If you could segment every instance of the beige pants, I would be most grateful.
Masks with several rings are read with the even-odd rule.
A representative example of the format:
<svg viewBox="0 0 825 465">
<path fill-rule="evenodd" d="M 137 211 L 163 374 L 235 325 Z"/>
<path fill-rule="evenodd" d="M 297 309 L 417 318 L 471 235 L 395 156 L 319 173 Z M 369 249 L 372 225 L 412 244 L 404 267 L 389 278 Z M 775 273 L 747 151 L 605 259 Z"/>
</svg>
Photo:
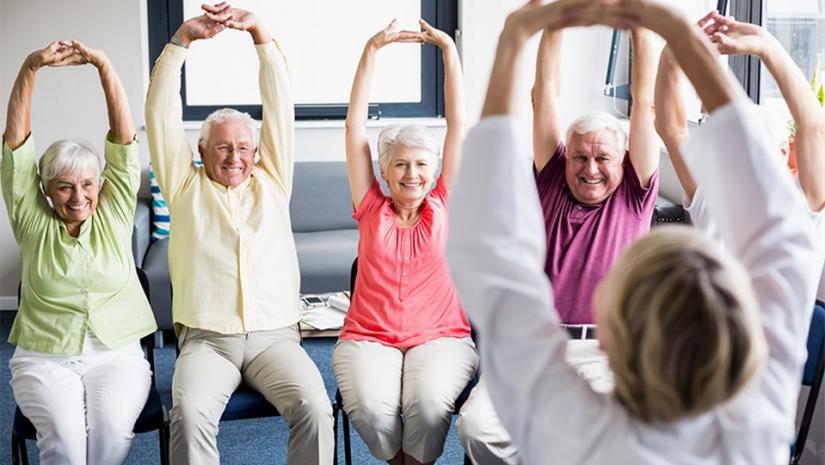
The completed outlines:
<svg viewBox="0 0 825 465">
<path fill-rule="evenodd" d="M 331 405 L 318 369 L 300 345 L 300 335 L 296 325 L 281 329 L 233 335 L 225 335 L 200 329 L 184 328 L 181 334 L 181 352 L 177 360 L 172 386 L 173 406 L 171 413 L 171 460 L 176 465 L 197 465 L 220 464 L 217 444 L 218 422 L 231 395 L 242 381 L 265 396 L 280 412 L 289 427 L 288 464 L 331 464 L 333 459 L 333 419 Z"/>
<path fill-rule="evenodd" d="M 500 423 L 486 387 L 485 377 L 483 375 L 461 410 L 457 422 L 459 437 L 467 455 L 473 464 L 482 465 L 516 465 L 520 463 L 518 449 L 514 446 L 508 433 Z M 598 349 L 598 340 L 572 340 L 568 342 L 567 360 L 597 392 L 610 392 L 613 388 L 613 379 L 609 370 L 605 354 Z"/>
<path fill-rule="evenodd" d="M 455 400 L 466 386 L 476 369 L 478 357 L 474 344 L 469 338 L 440 338 L 406 350 L 402 350 L 367 341 L 340 340 L 333 351 L 333 367 L 343 399 L 343 407 L 358 432 L 376 458 L 387 461 L 401 451 L 422 463 L 432 462 L 441 455 L 455 405 Z"/>
</svg>

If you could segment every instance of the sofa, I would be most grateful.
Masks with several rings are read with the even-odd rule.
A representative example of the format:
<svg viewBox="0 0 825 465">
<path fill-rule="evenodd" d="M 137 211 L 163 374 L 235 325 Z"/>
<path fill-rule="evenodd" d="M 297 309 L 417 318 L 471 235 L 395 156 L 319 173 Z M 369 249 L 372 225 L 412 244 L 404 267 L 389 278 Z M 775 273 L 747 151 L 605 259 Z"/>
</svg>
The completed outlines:
<svg viewBox="0 0 825 465">
<path fill-rule="evenodd" d="M 290 212 L 300 269 L 302 293 L 317 293 L 349 290 L 349 276 L 352 263 L 357 254 L 358 226 L 352 218 L 351 196 L 347 179 L 346 162 L 297 162 L 295 166 Z M 132 244 L 136 264 L 143 269 L 148 278 L 151 302 L 158 325 L 161 329 L 171 329 L 171 288 L 168 265 L 168 240 L 151 241 L 152 224 L 152 198 L 140 198 L 137 206 Z M 174 229 L 174 217 L 170 226 Z"/>
</svg>

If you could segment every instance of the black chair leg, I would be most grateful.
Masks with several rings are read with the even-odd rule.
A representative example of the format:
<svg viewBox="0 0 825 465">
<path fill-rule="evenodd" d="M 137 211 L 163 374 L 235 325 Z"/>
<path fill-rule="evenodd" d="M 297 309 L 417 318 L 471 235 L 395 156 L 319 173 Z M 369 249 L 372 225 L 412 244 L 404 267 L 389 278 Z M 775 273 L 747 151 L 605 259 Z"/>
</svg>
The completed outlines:
<svg viewBox="0 0 825 465">
<path fill-rule="evenodd" d="M 12 431 L 11 438 L 11 465 L 19 465 L 19 455 L 18 457 L 19 452 L 18 448 L 16 435 Z"/>
<path fill-rule="evenodd" d="M 473 465 L 469 457 L 465 454 L 464 457 L 464 465 Z"/>
<path fill-rule="evenodd" d="M 338 465 L 338 408 L 337 403 L 332 403 L 332 410 L 334 419 L 333 428 L 334 437 L 333 448 L 334 453 L 333 458 L 333 465 Z"/>
<path fill-rule="evenodd" d="M 167 423 L 158 430 L 160 449 L 160 461 L 161 465 L 169 465 L 170 460 L 169 453 L 169 427 Z"/>
<path fill-rule="evenodd" d="M 26 439 L 19 437 L 13 430 L 11 435 L 12 455 L 12 465 L 29 465 L 28 454 L 26 443 Z"/>
<path fill-rule="evenodd" d="M 351 445 L 350 428 L 348 416 L 342 407 L 343 429 L 344 442 L 345 454 L 345 465 L 352 465 Z"/>
</svg>

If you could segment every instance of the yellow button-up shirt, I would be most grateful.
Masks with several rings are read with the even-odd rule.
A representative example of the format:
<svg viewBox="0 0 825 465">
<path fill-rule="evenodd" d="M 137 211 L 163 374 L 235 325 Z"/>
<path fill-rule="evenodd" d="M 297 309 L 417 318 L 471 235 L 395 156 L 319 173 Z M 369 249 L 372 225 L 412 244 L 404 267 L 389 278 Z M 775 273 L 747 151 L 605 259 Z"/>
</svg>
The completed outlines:
<svg viewBox="0 0 825 465">
<path fill-rule="evenodd" d="M 2 191 L 14 235 L 20 247 L 22 263 L 22 289 L 20 305 L 8 341 L 25 350 L 65 355 L 76 355 L 82 352 L 87 329 L 109 348 L 117 348 L 153 332 L 156 328 L 154 317 L 135 272 L 130 238 L 132 233 L 137 191 L 140 184 L 140 168 L 137 143 L 120 145 L 105 141 L 106 166 L 101 175 L 105 181 L 100 191 L 97 205 L 91 217 L 82 223 L 78 237 L 69 236 L 64 223 L 53 210 L 40 190 L 40 179 L 37 173 L 35 144 L 31 135 L 24 144 L 14 151 L 4 144 L 0 172 L 2 176 Z"/>
<path fill-rule="evenodd" d="M 192 152 L 182 125 L 182 108 L 180 96 L 181 70 L 188 49 L 168 44 L 155 64 L 145 106 L 147 131 L 154 170 L 170 211 L 169 265 L 173 289 L 173 320 L 176 324 L 228 334 L 281 328 L 297 323 L 300 318 L 298 303 L 300 280 L 297 257 L 289 214 L 289 203 L 292 185 L 294 153 L 294 111 L 287 66 L 283 55 L 275 42 L 255 46 L 260 62 L 259 81 L 263 110 L 258 163 L 253 168 L 250 178 L 235 188 L 228 188 L 210 179 L 204 169 L 195 167 Z"/>
</svg>

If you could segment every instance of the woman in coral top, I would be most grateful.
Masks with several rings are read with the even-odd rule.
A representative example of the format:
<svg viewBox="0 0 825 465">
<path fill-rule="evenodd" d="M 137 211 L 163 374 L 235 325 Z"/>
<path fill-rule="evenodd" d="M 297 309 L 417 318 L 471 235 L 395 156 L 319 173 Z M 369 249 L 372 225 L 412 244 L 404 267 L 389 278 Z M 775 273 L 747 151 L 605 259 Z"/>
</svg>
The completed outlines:
<svg viewBox="0 0 825 465">
<path fill-rule="evenodd" d="M 456 46 L 450 36 L 421 20 L 422 32 L 395 30 L 395 21 L 367 41 L 354 80 L 346 123 L 347 158 L 354 216 L 359 225 L 359 267 L 352 304 L 333 354 L 333 365 L 346 412 L 375 457 L 391 464 L 432 463 L 440 456 L 456 400 L 477 368 L 478 356 L 470 335 L 470 326 L 457 295 L 443 255 L 447 234 L 447 203 L 464 135 L 462 73 Z M 405 125 L 389 127 L 380 133 L 378 144 L 380 174 L 389 189 L 389 196 L 384 194 L 374 174 L 366 127 L 371 80 L 377 51 L 393 42 L 426 43 L 438 46 L 443 51 L 445 71 L 445 102 L 447 129 L 444 142 L 442 173 L 437 179 L 438 145 L 422 126 Z"/>
</svg>

